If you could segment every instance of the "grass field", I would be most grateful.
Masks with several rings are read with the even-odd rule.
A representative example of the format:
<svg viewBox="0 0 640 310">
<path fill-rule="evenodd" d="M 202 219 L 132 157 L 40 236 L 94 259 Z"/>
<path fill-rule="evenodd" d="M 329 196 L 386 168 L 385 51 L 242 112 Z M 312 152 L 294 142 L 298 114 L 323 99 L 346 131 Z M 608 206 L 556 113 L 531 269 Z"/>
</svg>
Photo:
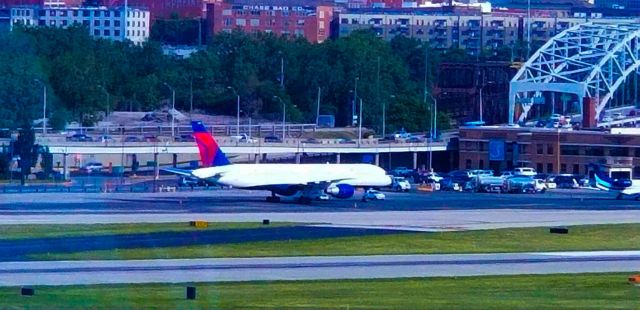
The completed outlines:
<svg viewBox="0 0 640 310">
<path fill-rule="evenodd" d="M 266 242 L 257 242 L 217 245 L 206 245 L 164 248 L 124 249 L 58 254 L 52 253 L 32 256 L 31 258 L 51 260 L 80 259 L 134 259 L 159 258 L 232 257 L 291 256 L 330 255 L 416 254 L 459 253 L 521 252 L 540 251 L 605 250 L 640 250 L 640 224 L 620 224 L 616 225 L 592 225 L 571 227 L 568 235 L 550 234 L 547 228 L 526 228 L 455 232 L 429 233 L 404 233 L 374 236 Z"/>
<path fill-rule="evenodd" d="M 634 287 L 626 282 L 627 274 L 580 274 L 576 275 L 550 275 L 504 276 L 458 278 L 423 278 L 372 280 L 258 282 L 236 283 L 197 283 L 197 300 L 185 300 L 185 284 L 102 285 L 86 286 L 36 287 L 36 296 L 28 297 L 19 296 L 19 288 L 0 288 L 0 308 L 51 309 L 128 309 L 151 308 L 174 309 L 260 309 L 264 308 L 279 309 L 506 309 L 638 309 L 640 305 L 640 287 Z"/>
<path fill-rule="evenodd" d="M 102 235 L 142 233 L 167 232 L 190 231 L 197 229 L 194 227 L 190 227 L 188 222 L 174 223 L 143 223 L 121 224 L 107 224 L 75 225 L 59 224 L 13 225 L 0 225 L 0 239 L 15 239 L 32 238 L 55 237 L 89 236 Z M 267 226 L 257 223 L 242 222 L 244 223 L 209 223 L 208 228 L 197 228 L 199 230 L 235 229 L 258 228 L 291 225 L 294 223 L 271 223 Z"/>
</svg>

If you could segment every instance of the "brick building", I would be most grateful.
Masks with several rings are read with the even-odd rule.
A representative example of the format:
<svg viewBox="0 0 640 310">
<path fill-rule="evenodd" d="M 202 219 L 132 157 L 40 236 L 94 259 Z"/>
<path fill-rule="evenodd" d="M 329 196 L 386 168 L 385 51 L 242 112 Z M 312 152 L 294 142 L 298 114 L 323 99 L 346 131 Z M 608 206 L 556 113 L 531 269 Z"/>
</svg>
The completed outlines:
<svg viewBox="0 0 640 310">
<path fill-rule="evenodd" d="M 640 178 L 640 135 L 636 132 L 631 132 L 636 128 L 622 129 L 613 129 L 609 131 L 601 131 L 579 130 L 574 131 L 540 128 L 517 128 L 484 126 L 486 127 L 461 127 L 459 134 L 459 168 L 464 169 L 491 169 L 497 172 L 523 166 L 535 168 L 538 173 L 567 173 L 584 175 L 588 174 L 588 164 L 594 163 L 623 166 L 633 168 L 633 178 Z"/>
<path fill-rule="evenodd" d="M 204 0 L 128 0 L 128 4 L 130 7 L 141 8 L 149 11 L 151 15 L 151 20 L 169 18 L 174 14 L 176 14 L 182 18 L 201 18 L 204 16 L 205 2 Z M 100 4 L 109 7 L 113 7 L 124 6 L 125 0 L 100 0 Z"/>
<path fill-rule="evenodd" d="M 255 3 L 236 1 L 232 3 L 223 2 L 211 3 L 207 5 L 207 25 L 209 33 L 230 32 L 234 30 L 238 30 L 249 33 L 264 32 L 293 37 L 305 37 L 308 41 L 318 43 L 330 38 L 330 26 L 333 16 L 333 6 L 307 4 L 303 5 L 299 2 L 287 1 L 270 1 Z"/>
</svg>

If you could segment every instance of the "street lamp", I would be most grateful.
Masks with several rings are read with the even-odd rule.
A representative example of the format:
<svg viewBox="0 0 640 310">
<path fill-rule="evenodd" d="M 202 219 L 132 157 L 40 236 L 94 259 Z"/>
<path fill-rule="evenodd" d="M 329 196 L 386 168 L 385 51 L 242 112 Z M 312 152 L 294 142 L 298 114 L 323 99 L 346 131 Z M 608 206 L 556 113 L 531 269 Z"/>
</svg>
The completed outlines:
<svg viewBox="0 0 640 310">
<path fill-rule="evenodd" d="M 431 144 L 437 135 L 437 99 L 427 92 L 425 92 L 425 97 L 428 96 L 431 98 L 434 104 L 432 109 L 431 110 L 432 114 L 431 116 L 432 120 L 431 125 L 431 133 L 429 141 L 429 171 L 432 171 L 432 157 L 433 153 L 432 149 Z"/>
<path fill-rule="evenodd" d="M 236 89 L 231 86 L 227 86 L 227 89 L 231 90 L 236 96 L 237 98 L 237 118 L 236 131 L 236 135 L 239 136 L 240 134 L 240 96 L 236 90 Z"/>
<path fill-rule="evenodd" d="M 98 88 L 102 89 L 102 91 L 106 94 L 107 98 L 107 108 L 105 117 L 109 115 L 110 107 L 110 95 L 109 93 L 104 86 L 100 85 L 98 85 Z"/>
<path fill-rule="evenodd" d="M 174 126 L 175 126 L 174 122 L 175 116 L 175 89 L 165 82 L 165 83 L 162 84 L 164 85 L 170 89 L 172 93 L 172 109 L 170 114 L 171 116 L 171 125 L 172 137 L 175 137 Z"/>
<path fill-rule="evenodd" d="M 359 77 L 355 77 L 354 92 L 354 97 L 352 103 L 352 117 L 351 122 L 353 127 L 354 123 L 354 119 L 356 114 L 356 103 L 358 99 L 357 90 L 358 83 L 359 79 Z M 359 119 L 358 121 L 360 121 Z"/>
<path fill-rule="evenodd" d="M 38 79 L 34 79 L 35 82 L 41 84 L 43 88 L 43 113 L 42 126 L 42 130 L 43 136 L 46 135 L 46 117 L 47 97 L 47 88 L 45 84 L 40 80 Z"/>
<path fill-rule="evenodd" d="M 385 102 L 387 101 L 383 101 L 382 104 L 382 137 L 384 138 L 386 135 L 386 106 Z M 390 95 L 391 100 L 392 99 L 395 99 L 396 96 L 394 95 Z"/>
<path fill-rule="evenodd" d="M 282 136 L 283 143 L 285 139 L 286 127 L 286 105 L 284 101 L 278 96 L 273 96 L 274 99 L 276 99 L 282 103 L 283 110 L 282 127 L 283 131 Z"/>
</svg>

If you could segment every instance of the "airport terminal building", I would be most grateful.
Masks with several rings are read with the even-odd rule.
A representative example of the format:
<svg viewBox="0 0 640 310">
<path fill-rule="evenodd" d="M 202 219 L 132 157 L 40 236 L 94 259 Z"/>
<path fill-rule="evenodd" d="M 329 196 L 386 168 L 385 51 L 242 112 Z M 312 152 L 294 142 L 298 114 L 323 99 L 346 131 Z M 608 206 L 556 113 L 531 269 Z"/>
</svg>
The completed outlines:
<svg viewBox="0 0 640 310">
<path fill-rule="evenodd" d="M 485 127 L 461 127 L 459 133 L 459 168 L 464 169 L 491 169 L 495 171 L 510 170 L 514 168 L 523 166 L 535 168 L 538 173 L 566 173 L 580 175 L 586 175 L 589 171 L 588 165 L 594 163 L 632 168 L 634 178 L 640 178 L 640 136 L 635 128 L 615 128 L 606 131 L 596 130 L 576 130 L 518 127 L 483 126 Z"/>
</svg>

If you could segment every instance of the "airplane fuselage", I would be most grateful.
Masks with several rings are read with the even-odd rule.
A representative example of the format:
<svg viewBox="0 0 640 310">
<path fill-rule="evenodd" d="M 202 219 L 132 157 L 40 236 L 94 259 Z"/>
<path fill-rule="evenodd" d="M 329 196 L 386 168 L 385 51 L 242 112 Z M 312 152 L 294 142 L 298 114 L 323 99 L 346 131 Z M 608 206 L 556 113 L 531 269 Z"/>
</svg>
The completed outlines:
<svg viewBox="0 0 640 310">
<path fill-rule="evenodd" d="M 381 167 L 368 164 L 235 164 L 231 165 L 196 169 L 191 173 L 196 177 L 204 179 L 211 179 L 220 184 L 240 188 L 259 188 L 266 185 L 298 185 L 302 186 L 315 183 L 321 183 L 327 180 L 336 180 L 331 183 L 347 184 L 356 187 L 379 187 L 391 185 L 392 180 Z"/>
</svg>

